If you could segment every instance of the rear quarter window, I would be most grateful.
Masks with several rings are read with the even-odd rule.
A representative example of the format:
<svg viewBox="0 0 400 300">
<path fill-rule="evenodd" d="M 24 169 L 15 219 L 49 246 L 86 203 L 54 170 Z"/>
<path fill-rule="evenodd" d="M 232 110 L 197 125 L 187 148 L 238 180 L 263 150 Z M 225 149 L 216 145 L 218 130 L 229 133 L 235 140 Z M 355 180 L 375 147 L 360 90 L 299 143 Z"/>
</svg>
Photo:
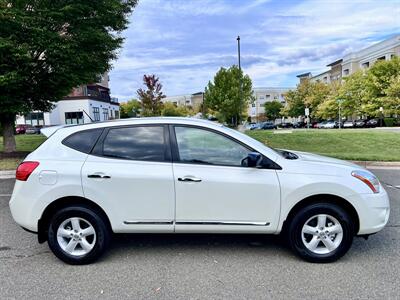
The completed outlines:
<svg viewBox="0 0 400 300">
<path fill-rule="evenodd" d="M 85 153 L 90 153 L 98 139 L 102 133 L 103 132 L 103 128 L 96 128 L 98 129 L 93 129 L 81 131 L 75 133 L 69 136 L 62 141 L 62 144 L 75 150 Z"/>
</svg>

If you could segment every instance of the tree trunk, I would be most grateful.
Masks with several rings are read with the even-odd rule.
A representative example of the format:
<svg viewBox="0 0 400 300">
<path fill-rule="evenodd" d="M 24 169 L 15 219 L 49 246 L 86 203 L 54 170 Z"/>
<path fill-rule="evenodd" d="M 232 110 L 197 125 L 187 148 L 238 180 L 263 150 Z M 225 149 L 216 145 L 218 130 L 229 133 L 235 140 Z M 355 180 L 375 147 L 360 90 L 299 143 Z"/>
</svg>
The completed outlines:
<svg viewBox="0 0 400 300">
<path fill-rule="evenodd" d="M 6 115 L 1 114 L 3 115 L 0 115 L 0 123 L 2 128 L 3 134 L 3 143 L 4 149 L 3 151 L 8 153 L 17 151 L 16 150 L 16 144 L 14 134 L 14 124 L 15 116 L 6 114 Z"/>
</svg>

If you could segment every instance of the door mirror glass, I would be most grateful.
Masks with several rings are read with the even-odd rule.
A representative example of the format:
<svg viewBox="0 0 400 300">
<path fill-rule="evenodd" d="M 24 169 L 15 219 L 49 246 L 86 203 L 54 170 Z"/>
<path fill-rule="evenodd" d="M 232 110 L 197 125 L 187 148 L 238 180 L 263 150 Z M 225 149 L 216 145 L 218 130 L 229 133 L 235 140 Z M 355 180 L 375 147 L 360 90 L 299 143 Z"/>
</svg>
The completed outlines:
<svg viewBox="0 0 400 300">
<path fill-rule="evenodd" d="M 262 165 L 262 156 L 260 153 L 256 152 L 250 152 L 242 161 L 242 166 L 251 167 L 261 167 Z"/>
</svg>

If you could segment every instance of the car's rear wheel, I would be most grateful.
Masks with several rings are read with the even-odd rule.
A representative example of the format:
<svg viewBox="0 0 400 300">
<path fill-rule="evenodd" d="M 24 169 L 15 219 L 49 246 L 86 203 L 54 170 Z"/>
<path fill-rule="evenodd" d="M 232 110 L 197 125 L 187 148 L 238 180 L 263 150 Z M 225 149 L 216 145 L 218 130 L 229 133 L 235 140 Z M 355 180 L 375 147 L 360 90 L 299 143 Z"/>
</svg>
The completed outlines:
<svg viewBox="0 0 400 300">
<path fill-rule="evenodd" d="M 73 206 L 64 208 L 55 213 L 49 224 L 48 235 L 48 244 L 53 253 L 60 259 L 69 264 L 88 264 L 98 259 L 105 251 L 110 239 L 110 231 L 104 219 L 100 213 L 88 207 L 80 206 Z"/>
<path fill-rule="evenodd" d="M 311 262 L 321 263 L 332 262 L 340 258 L 348 251 L 351 246 L 354 234 L 354 224 L 346 211 L 339 206 L 329 203 L 316 203 L 302 208 L 293 218 L 290 223 L 288 230 L 289 243 L 294 251 L 302 258 Z"/>
</svg>

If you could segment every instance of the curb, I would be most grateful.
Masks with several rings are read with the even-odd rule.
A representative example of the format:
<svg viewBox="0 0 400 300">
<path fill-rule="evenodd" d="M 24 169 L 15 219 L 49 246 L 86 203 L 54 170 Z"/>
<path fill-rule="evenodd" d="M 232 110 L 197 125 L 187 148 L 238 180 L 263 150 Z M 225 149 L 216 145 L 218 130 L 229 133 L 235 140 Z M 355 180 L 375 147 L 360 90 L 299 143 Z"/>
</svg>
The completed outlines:
<svg viewBox="0 0 400 300">
<path fill-rule="evenodd" d="M 15 174 L 17 172 L 14 170 L 0 170 L 0 179 L 8 179 L 15 178 Z"/>
<path fill-rule="evenodd" d="M 393 168 L 397 169 L 400 168 L 400 163 L 399 161 L 393 162 L 372 161 L 349 161 L 355 164 L 359 165 L 365 168 L 389 168 L 387 169 Z"/>
</svg>

